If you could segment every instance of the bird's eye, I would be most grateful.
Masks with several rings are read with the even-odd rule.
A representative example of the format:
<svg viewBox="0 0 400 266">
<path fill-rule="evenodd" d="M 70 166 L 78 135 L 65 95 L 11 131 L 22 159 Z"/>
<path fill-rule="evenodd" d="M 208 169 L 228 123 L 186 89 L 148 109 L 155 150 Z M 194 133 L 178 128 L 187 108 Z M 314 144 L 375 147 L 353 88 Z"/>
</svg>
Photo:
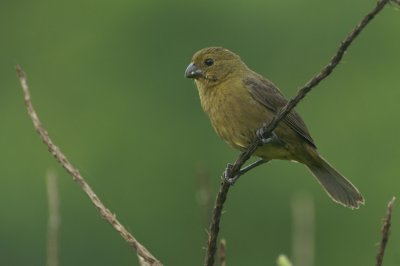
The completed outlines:
<svg viewBox="0 0 400 266">
<path fill-rule="evenodd" d="M 214 64 L 214 60 L 211 58 L 207 58 L 208 59 L 205 59 L 204 63 L 206 64 L 204 65 L 210 66 Z"/>
</svg>

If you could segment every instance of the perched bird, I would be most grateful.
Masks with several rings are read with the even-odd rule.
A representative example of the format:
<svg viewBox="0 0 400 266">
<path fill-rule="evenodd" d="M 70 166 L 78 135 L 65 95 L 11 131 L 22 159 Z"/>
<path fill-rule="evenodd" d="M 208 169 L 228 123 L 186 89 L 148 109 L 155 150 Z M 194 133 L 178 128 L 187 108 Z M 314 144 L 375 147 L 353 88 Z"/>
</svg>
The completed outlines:
<svg viewBox="0 0 400 266">
<path fill-rule="evenodd" d="M 271 82 L 247 67 L 238 55 L 221 47 L 211 47 L 202 49 L 194 54 L 191 62 L 185 72 L 185 77 L 194 79 L 198 90 L 202 107 L 211 120 L 212 125 L 219 136 L 231 146 L 239 150 L 244 150 L 257 137 L 263 138 L 263 144 L 255 151 L 254 155 L 260 157 L 260 160 L 241 170 L 241 174 L 254 167 L 274 159 L 297 161 L 307 166 L 331 198 L 336 202 L 351 208 L 358 208 L 365 200 L 356 187 L 329 164 L 318 152 L 315 144 L 305 124 L 299 114 L 293 109 L 278 125 L 270 136 L 266 140 L 258 130 L 266 123 L 271 121 L 279 109 L 283 107 L 287 102 L 280 90 Z"/>
</svg>

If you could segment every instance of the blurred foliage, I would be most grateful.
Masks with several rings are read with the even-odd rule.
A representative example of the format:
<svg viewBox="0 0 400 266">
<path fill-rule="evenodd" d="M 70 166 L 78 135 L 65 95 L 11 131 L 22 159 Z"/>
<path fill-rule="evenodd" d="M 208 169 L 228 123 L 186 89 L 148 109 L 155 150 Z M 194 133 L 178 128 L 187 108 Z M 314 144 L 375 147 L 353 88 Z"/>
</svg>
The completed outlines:
<svg viewBox="0 0 400 266">
<path fill-rule="evenodd" d="M 81 1 L 16 0 L 0 2 L 0 118 L 2 129 L 0 135 L 0 210 L 0 264 L 12 266 L 45 264 L 47 211 L 45 179 L 45 171 L 50 167 L 60 173 L 60 185 L 62 221 L 60 255 L 62 265 L 134 265 L 136 258 L 124 241 L 100 217 L 87 198 L 55 162 L 35 133 L 24 108 L 22 95 L 14 70 L 15 64 L 21 64 L 27 73 L 35 106 L 50 134 L 109 207 L 143 244 L 167 265 L 202 265 L 205 241 L 204 212 L 196 199 L 199 188 L 199 171 L 208 172 L 210 180 L 211 195 L 215 195 L 224 166 L 236 158 L 237 153 L 218 139 L 201 109 L 194 83 L 182 76 L 194 52 L 206 46 L 219 45 L 237 52 L 248 65 L 275 82 L 289 97 L 329 60 L 341 40 L 362 17 L 375 5 L 375 1 L 294 1 L 260 0 L 238 1 L 157 1 L 153 0 Z M 231 191 L 223 218 L 221 235 L 230 243 L 228 256 L 229 266 L 253 265 L 273 265 L 277 254 L 291 254 L 290 200 L 293 194 L 303 190 L 314 196 L 316 211 L 316 265 L 371 265 L 375 257 L 380 225 L 387 201 L 400 191 L 398 160 L 400 156 L 399 141 L 400 62 L 398 52 L 400 45 L 400 12 L 393 6 L 388 6 L 371 24 L 350 49 L 333 75 L 317 87 L 298 107 L 323 155 L 358 186 L 366 198 L 366 205 L 355 212 L 334 204 L 303 166 L 287 162 L 274 162 L 247 175 Z M 393 230 L 385 258 L 385 266 L 400 264 L 399 216 L 394 212 Z"/>
<path fill-rule="evenodd" d="M 293 266 L 289 259 L 288 260 L 287 256 L 283 255 L 279 255 L 277 261 L 277 265 L 280 266 Z"/>
</svg>

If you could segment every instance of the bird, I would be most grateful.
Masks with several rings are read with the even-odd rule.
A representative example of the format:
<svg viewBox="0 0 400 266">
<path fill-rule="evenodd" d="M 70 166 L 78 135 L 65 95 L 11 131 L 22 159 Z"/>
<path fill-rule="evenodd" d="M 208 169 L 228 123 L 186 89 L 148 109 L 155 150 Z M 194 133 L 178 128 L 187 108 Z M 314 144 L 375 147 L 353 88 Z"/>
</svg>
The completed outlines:
<svg viewBox="0 0 400 266">
<path fill-rule="evenodd" d="M 241 60 L 240 56 L 229 50 L 222 47 L 208 47 L 197 51 L 193 56 L 185 72 L 185 77 L 194 80 L 198 91 L 202 108 L 208 116 L 215 131 L 225 142 L 234 148 L 243 151 L 258 137 L 262 143 L 256 150 L 253 155 L 259 157 L 258 161 L 240 170 L 239 175 L 229 181 L 233 183 L 240 175 L 257 166 L 276 159 L 294 161 L 305 165 L 316 178 L 333 201 L 351 209 L 355 209 L 365 202 L 364 198 L 357 188 L 347 179 L 342 175 L 320 155 L 305 123 L 299 114 L 294 109 L 279 123 L 270 136 L 265 138 L 260 129 L 271 121 L 280 109 L 286 105 L 287 101 L 281 91 L 270 81 L 251 69 Z"/>
</svg>

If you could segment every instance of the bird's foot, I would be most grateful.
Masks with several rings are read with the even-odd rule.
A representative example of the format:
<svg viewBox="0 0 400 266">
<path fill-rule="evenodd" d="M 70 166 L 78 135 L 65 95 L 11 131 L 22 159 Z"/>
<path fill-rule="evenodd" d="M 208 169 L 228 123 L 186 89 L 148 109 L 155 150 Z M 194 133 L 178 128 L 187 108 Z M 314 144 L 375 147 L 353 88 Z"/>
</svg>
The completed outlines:
<svg viewBox="0 0 400 266">
<path fill-rule="evenodd" d="M 256 136 L 261 140 L 261 144 L 264 145 L 270 143 L 282 143 L 282 140 L 278 137 L 274 131 L 267 137 L 264 136 L 264 132 L 263 128 L 261 128 L 256 131 Z"/>
<path fill-rule="evenodd" d="M 237 180 L 240 176 L 241 175 L 239 170 L 239 174 L 233 177 L 230 177 L 232 172 L 233 164 L 228 163 L 223 175 L 225 182 L 226 182 L 231 185 L 234 185 Z"/>
<path fill-rule="evenodd" d="M 250 164 L 239 170 L 237 174 L 233 177 L 230 177 L 233 166 L 232 164 L 228 164 L 224 172 L 224 176 L 225 182 L 229 183 L 230 185 L 234 185 L 235 183 L 242 175 L 256 167 L 269 161 L 264 159 L 260 159 Z"/>
</svg>

